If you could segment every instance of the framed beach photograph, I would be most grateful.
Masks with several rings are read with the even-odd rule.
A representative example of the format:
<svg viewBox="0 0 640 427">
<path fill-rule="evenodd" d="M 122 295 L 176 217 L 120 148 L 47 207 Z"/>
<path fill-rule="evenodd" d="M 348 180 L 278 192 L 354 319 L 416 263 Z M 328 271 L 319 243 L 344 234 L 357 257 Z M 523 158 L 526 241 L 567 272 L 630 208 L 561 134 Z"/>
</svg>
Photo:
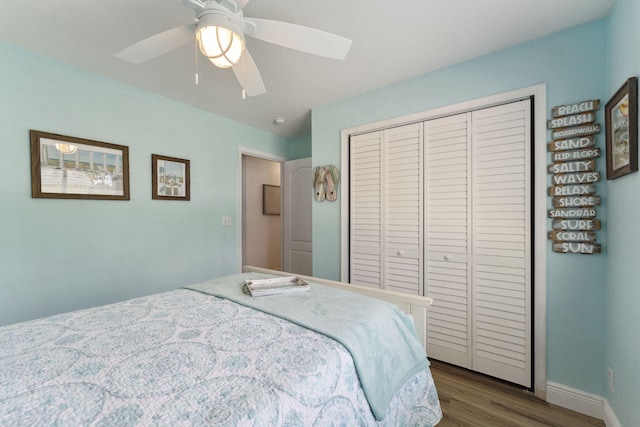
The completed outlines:
<svg viewBox="0 0 640 427">
<path fill-rule="evenodd" d="M 190 160 L 152 154 L 152 199 L 161 200 L 175 200 L 190 201 Z"/>
<path fill-rule="evenodd" d="M 638 114 L 637 91 L 637 78 L 633 77 L 628 79 L 607 103 L 605 110 L 606 138 L 606 155 L 607 179 L 612 180 L 638 170 Z"/>
<path fill-rule="evenodd" d="M 34 130 L 30 130 L 31 156 L 32 198 L 88 199 L 115 200 L 129 200 L 129 162 L 128 147 L 119 145 Z"/>
</svg>

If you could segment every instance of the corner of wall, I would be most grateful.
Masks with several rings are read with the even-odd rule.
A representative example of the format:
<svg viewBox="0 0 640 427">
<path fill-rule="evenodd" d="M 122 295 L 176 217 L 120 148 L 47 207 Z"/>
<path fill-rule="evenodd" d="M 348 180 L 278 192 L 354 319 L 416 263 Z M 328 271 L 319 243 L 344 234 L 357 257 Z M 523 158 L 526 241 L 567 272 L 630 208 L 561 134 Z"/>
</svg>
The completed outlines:
<svg viewBox="0 0 640 427">
<path fill-rule="evenodd" d="M 622 426 L 609 402 L 606 398 L 569 387 L 557 383 L 549 382 L 547 385 L 547 402 L 586 415 L 599 419 L 604 421 L 606 427 L 622 427 Z"/>
<path fill-rule="evenodd" d="M 603 420 L 606 427 L 622 427 L 621 423 L 616 416 L 614 412 L 607 399 L 605 399 L 604 404 L 604 415 Z"/>
<path fill-rule="evenodd" d="M 605 410 L 606 401 L 603 397 L 576 389 L 560 384 L 552 382 L 547 382 L 547 402 L 586 415 L 602 420 L 604 418 Z"/>
</svg>

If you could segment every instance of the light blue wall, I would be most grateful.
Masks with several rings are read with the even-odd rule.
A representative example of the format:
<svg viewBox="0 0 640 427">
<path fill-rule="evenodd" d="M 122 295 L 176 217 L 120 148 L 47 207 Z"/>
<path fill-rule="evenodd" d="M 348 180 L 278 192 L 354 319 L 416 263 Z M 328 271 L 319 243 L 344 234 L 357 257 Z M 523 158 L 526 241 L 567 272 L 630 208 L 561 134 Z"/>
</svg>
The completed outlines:
<svg viewBox="0 0 640 427">
<path fill-rule="evenodd" d="M 288 152 L 287 141 L 268 133 L 28 52 L 0 42 L 0 156 L 3 171 L 0 185 L 0 325 L 176 288 L 182 285 L 233 272 L 237 269 L 236 227 L 221 227 L 221 216 L 230 215 L 236 224 L 239 190 L 236 186 L 238 145 L 283 156 Z M 131 201 L 31 199 L 29 128 L 129 146 L 130 157 Z M 151 153 L 191 159 L 191 202 L 157 201 L 151 199 Z"/>
<path fill-rule="evenodd" d="M 311 134 L 289 140 L 289 148 L 288 155 L 289 159 L 293 160 L 302 158 L 311 157 L 312 153 Z"/>
<path fill-rule="evenodd" d="M 640 263 L 637 258 L 640 253 L 640 223 L 637 216 L 640 211 L 640 173 L 634 173 L 611 181 L 607 181 L 608 242 L 609 246 L 608 263 L 609 279 L 607 284 L 606 313 L 605 367 L 610 366 L 615 372 L 615 393 L 607 391 L 606 396 L 618 418 L 623 426 L 640 426 L 640 307 Z M 607 94 L 611 97 L 629 77 L 640 75 L 640 31 L 638 24 L 640 17 L 640 3 L 636 0 L 618 0 L 616 6 L 607 23 L 607 54 L 606 61 L 608 65 Z"/>
<path fill-rule="evenodd" d="M 529 43 L 344 100 L 314 109 L 312 113 L 313 165 L 340 164 L 340 131 L 347 128 L 475 99 L 541 83 L 547 83 L 547 112 L 553 106 L 589 99 L 605 99 L 605 20 L 599 20 Z M 604 389 L 602 371 L 604 356 L 604 311 L 603 302 L 606 277 L 606 255 L 583 256 L 553 253 L 547 241 L 547 346 L 548 380 L 602 396 Z M 314 275 L 335 279 L 340 277 L 340 203 L 313 202 L 313 254 Z M 546 165 L 536 165 L 536 173 L 546 174 Z M 603 242 L 606 238 L 606 230 L 598 234 Z M 604 196 L 604 184 L 599 184 L 600 193 Z M 604 220 L 606 216 L 603 209 L 599 216 Z M 599 144 L 603 146 L 601 134 Z"/>
</svg>

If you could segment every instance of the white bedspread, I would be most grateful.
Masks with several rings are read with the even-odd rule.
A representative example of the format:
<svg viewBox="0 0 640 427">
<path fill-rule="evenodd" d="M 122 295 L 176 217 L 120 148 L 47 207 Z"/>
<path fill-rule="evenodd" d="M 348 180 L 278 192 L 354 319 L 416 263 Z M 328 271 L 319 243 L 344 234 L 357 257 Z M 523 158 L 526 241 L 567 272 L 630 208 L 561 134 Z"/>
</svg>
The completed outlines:
<svg viewBox="0 0 640 427">
<path fill-rule="evenodd" d="M 336 341 L 284 320 L 229 301 L 189 290 L 183 289 L 115 304 L 0 328 L 0 426 L 46 425 L 69 426 L 89 425 L 102 426 L 156 425 L 161 426 L 203 425 L 246 426 L 410 425 L 430 426 L 440 421 L 441 412 L 434 385 L 428 368 L 412 377 L 393 400 L 383 424 L 375 421 L 359 383 L 351 355 Z"/>
</svg>

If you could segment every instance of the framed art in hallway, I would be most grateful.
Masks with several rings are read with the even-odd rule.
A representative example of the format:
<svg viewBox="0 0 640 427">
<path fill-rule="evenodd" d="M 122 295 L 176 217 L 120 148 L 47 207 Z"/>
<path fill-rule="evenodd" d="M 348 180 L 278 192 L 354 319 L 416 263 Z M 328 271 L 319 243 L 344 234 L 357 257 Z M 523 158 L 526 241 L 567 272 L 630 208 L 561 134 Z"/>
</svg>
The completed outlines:
<svg viewBox="0 0 640 427">
<path fill-rule="evenodd" d="M 280 186 L 273 185 L 263 184 L 263 215 L 280 215 L 280 203 L 281 197 L 280 190 Z"/>
<path fill-rule="evenodd" d="M 188 160 L 154 154 L 152 154 L 152 199 L 161 200 L 177 200 L 190 201 L 190 161 Z"/>
<path fill-rule="evenodd" d="M 611 180 L 638 171 L 638 120 L 637 87 L 637 77 L 632 77 L 627 80 L 607 103 L 605 109 L 606 137 L 606 153 L 607 179 Z"/>
<path fill-rule="evenodd" d="M 129 200 L 129 164 L 128 147 L 124 146 L 34 130 L 30 130 L 31 158 L 32 198 L 124 200 Z"/>
</svg>

